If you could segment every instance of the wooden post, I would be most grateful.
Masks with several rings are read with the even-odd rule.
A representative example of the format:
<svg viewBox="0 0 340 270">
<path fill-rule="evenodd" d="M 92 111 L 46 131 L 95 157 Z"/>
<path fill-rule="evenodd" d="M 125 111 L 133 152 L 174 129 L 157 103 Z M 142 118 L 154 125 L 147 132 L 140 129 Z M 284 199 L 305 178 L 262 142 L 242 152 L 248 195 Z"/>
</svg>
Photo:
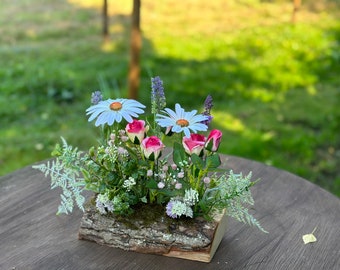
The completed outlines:
<svg viewBox="0 0 340 270">
<path fill-rule="evenodd" d="M 140 14 L 141 0 L 133 0 L 132 23 L 131 35 L 130 48 L 130 62 L 128 78 L 128 86 L 129 90 L 128 93 L 128 97 L 132 99 L 138 99 L 138 94 L 140 70 L 140 63 L 139 65 L 141 45 L 142 41 L 140 27 Z"/>
<path fill-rule="evenodd" d="M 108 0 L 104 0 L 102 13 L 103 19 L 103 34 L 104 40 L 108 40 L 109 36 L 109 24 L 108 7 Z"/>
<path fill-rule="evenodd" d="M 297 13 L 299 10 L 301 6 L 301 0 L 293 0 L 293 4 L 294 6 L 292 16 L 292 20 L 291 18 L 292 23 L 295 23 L 296 21 Z"/>
</svg>

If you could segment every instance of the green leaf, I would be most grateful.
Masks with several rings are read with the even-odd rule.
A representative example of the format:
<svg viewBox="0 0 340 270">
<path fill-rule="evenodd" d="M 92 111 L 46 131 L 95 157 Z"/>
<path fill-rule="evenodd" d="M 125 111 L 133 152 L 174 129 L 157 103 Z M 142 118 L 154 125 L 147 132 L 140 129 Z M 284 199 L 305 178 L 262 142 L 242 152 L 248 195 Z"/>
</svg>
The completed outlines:
<svg viewBox="0 0 340 270">
<path fill-rule="evenodd" d="M 157 189 L 158 187 L 157 186 L 157 182 L 153 179 L 151 180 L 150 180 L 146 183 L 146 187 L 150 189 Z"/>
<path fill-rule="evenodd" d="M 196 154 L 192 154 L 191 157 L 192 162 L 196 167 L 196 168 L 200 169 L 200 170 L 204 168 L 204 164 L 205 165 L 203 160 Z"/>
<path fill-rule="evenodd" d="M 168 197 L 169 198 L 175 197 L 179 195 L 182 195 L 182 192 L 178 190 L 161 189 L 160 189 L 158 191 L 159 194 L 163 194 L 163 195 Z"/>
<path fill-rule="evenodd" d="M 185 159 L 186 161 L 186 156 L 185 152 L 183 148 L 179 143 L 175 142 L 174 144 L 173 153 L 173 160 L 176 165 L 180 166 L 180 162 L 181 164 Z"/>
<path fill-rule="evenodd" d="M 81 173 L 82 173 L 85 180 L 85 181 L 89 181 L 89 180 L 91 177 L 90 173 L 86 170 L 84 168 L 80 168 Z"/>
<path fill-rule="evenodd" d="M 209 156 L 206 158 L 206 164 L 209 169 L 214 168 L 216 168 L 220 166 L 221 165 L 221 161 L 220 158 L 218 154 L 214 154 Z"/>
<path fill-rule="evenodd" d="M 57 157 L 61 155 L 62 155 L 62 149 L 60 145 L 61 144 L 56 144 L 54 149 L 51 154 L 52 156 Z"/>
<path fill-rule="evenodd" d="M 97 185 L 90 183 L 89 183 L 85 185 L 85 189 L 90 190 L 96 192 L 98 192 L 98 188 Z"/>
</svg>

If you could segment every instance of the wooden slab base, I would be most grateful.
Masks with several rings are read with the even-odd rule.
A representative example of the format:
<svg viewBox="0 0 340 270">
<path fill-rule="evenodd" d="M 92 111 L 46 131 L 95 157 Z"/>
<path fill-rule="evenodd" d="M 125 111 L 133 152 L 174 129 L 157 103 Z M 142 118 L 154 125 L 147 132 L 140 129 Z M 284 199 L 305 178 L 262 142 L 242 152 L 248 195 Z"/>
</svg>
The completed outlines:
<svg viewBox="0 0 340 270">
<path fill-rule="evenodd" d="M 226 228 L 226 215 L 223 213 L 217 216 L 214 221 L 208 222 L 202 218 L 171 219 L 164 214 L 164 209 L 159 209 L 159 206 L 143 206 L 139 209 L 131 216 L 124 218 L 111 215 L 101 215 L 95 208 L 94 204 L 88 204 L 81 221 L 79 232 L 79 239 L 93 241 L 99 244 L 131 251 L 135 251 L 141 253 L 147 253 L 192 260 L 206 262 L 210 262 L 214 255 L 224 235 Z"/>
</svg>

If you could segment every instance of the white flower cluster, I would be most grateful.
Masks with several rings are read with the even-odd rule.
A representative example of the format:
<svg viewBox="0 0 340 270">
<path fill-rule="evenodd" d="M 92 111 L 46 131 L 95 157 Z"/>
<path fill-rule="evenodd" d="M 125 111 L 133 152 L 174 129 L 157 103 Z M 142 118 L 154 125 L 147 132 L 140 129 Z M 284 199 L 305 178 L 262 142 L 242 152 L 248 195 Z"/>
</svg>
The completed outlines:
<svg viewBox="0 0 340 270">
<path fill-rule="evenodd" d="M 185 190 L 185 193 L 184 198 L 172 199 L 170 201 L 167 205 L 166 207 L 166 211 L 167 215 L 173 218 L 177 218 L 183 215 L 184 215 L 191 218 L 193 217 L 193 211 L 191 207 L 192 206 L 196 204 L 199 200 L 198 193 L 197 191 L 191 188 L 187 190 Z"/>
<path fill-rule="evenodd" d="M 116 162 L 117 158 L 118 158 L 117 151 L 117 147 L 114 146 L 114 145 L 111 145 L 107 146 L 104 150 L 106 155 L 105 158 L 106 159 L 113 163 Z M 103 145 L 101 148 L 103 149 Z"/>
<path fill-rule="evenodd" d="M 184 203 L 190 206 L 192 206 L 196 204 L 199 200 L 199 196 L 197 195 L 199 195 L 197 191 L 191 188 L 189 190 L 185 190 Z"/>
<path fill-rule="evenodd" d="M 123 185 L 124 189 L 125 187 L 129 192 L 133 186 L 136 185 L 136 182 L 134 178 L 132 177 L 130 177 L 124 181 Z"/>
<path fill-rule="evenodd" d="M 98 210 L 101 214 L 107 214 L 107 212 L 113 212 L 114 210 L 113 202 L 110 200 L 107 193 L 103 194 L 98 194 L 97 198 L 96 199 L 96 206 Z"/>
<path fill-rule="evenodd" d="M 177 218 L 183 215 L 184 215 L 191 218 L 193 217 L 193 211 L 190 206 L 183 202 L 179 200 L 173 200 L 173 199 L 167 204 L 166 211 L 167 215 L 173 218 Z"/>
</svg>

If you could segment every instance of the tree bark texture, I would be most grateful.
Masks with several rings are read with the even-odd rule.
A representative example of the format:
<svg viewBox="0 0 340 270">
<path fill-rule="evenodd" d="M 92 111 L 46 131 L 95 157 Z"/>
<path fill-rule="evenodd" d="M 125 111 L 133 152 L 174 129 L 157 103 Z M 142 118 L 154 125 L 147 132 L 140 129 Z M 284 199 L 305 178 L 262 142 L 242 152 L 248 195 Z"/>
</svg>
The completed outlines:
<svg viewBox="0 0 340 270">
<path fill-rule="evenodd" d="M 128 94 L 129 98 L 134 99 L 138 99 L 138 92 L 140 77 L 140 52 L 142 44 L 141 32 L 140 27 L 140 14 L 141 0 L 133 0 L 132 23 L 131 35 L 130 46 L 130 60 L 128 80 L 128 84 L 129 90 Z"/>
<path fill-rule="evenodd" d="M 108 0 L 104 0 L 103 5 L 102 15 L 103 19 L 103 34 L 104 40 L 107 40 L 109 37 L 109 24 L 108 7 Z"/>
<path fill-rule="evenodd" d="M 79 239 L 93 241 L 99 244 L 122 249 L 129 251 L 135 251 L 141 253 L 148 253 L 199 261 L 209 262 L 213 256 L 219 244 L 223 237 L 226 227 L 226 217 L 224 213 L 215 218 L 215 220 L 209 222 L 202 218 L 178 220 L 169 218 L 164 214 L 151 221 L 147 221 L 142 217 L 134 216 L 125 218 L 103 215 L 98 212 L 93 204 L 88 204 L 85 212 L 82 218 L 79 233 Z M 145 209 L 140 211 L 146 211 Z"/>
<path fill-rule="evenodd" d="M 301 5 L 301 0 L 293 0 L 293 8 L 292 17 L 291 19 L 292 23 L 296 23 L 297 18 L 297 14 L 300 9 Z"/>
</svg>

